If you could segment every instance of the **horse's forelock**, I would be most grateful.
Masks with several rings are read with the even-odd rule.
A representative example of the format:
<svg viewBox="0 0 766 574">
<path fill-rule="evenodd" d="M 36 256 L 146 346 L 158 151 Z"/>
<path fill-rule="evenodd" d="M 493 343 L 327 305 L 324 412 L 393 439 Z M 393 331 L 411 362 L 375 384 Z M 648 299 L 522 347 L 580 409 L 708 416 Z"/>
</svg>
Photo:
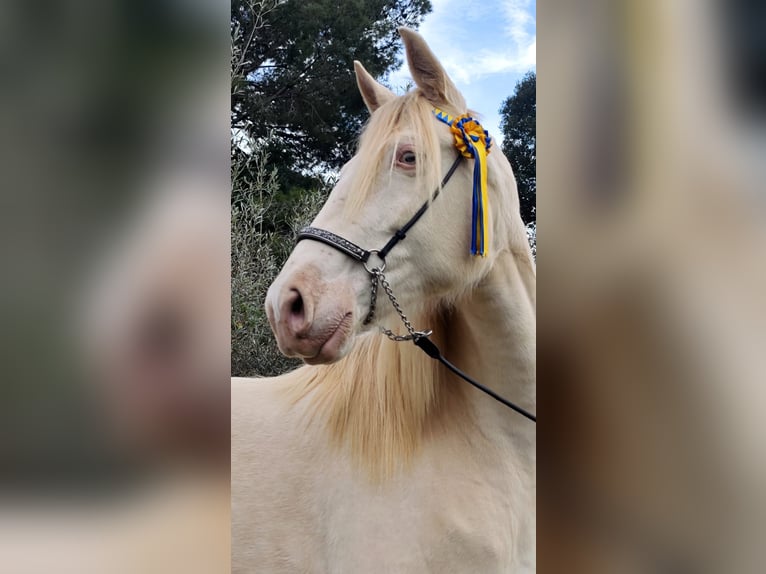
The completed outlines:
<svg viewBox="0 0 766 574">
<path fill-rule="evenodd" d="M 347 208 L 350 214 L 358 213 L 375 190 L 380 175 L 383 170 L 393 171 L 394 161 L 385 166 L 385 160 L 391 157 L 391 152 L 398 144 L 403 133 L 412 134 L 418 159 L 416 166 L 416 188 L 424 200 L 438 187 L 441 177 L 441 148 L 436 124 L 432 112 L 432 106 L 417 89 L 396 98 L 382 106 L 373 114 L 362 133 L 354 164 L 353 172 L 349 173 L 351 194 L 348 199 Z"/>
</svg>

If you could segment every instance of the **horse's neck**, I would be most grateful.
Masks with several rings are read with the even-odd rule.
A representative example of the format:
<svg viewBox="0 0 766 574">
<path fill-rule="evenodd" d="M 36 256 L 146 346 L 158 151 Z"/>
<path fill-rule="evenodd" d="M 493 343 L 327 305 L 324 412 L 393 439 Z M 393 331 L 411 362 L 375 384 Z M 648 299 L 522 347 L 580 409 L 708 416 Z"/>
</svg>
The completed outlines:
<svg viewBox="0 0 766 574">
<path fill-rule="evenodd" d="M 472 377 L 509 400 L 535 413 L 535 277 L 531 259 L 524 257 L 517 258 L 507 251 L 499 254 L 489 274 L 473 292 L 458 302 L 448 325 L 449 335 L 445 356 Z M 533 437 L 534 424 L 482 393 L 475 391 L 469 395 L 480 420 L 516 436 L 520 431 L 524 436 Z"/>
<path fill-rule="evenodd" d="M 415 456 L 426 432 L 432 435 L 456 431 L 458 419 L 476 421 L 481 435 L 508 445 L 508 438 L 532 457 L 534 452 L 534 425 L 464 382 L 453 380 L 454 385 L 444 385 L 446 372 L 412 344 L 394 343 L 371 333 L 362 339 L 346 358 L 331 365 L 301 369 L 292 374 L 295 384 L 289 387 L 293 404 L 308 396 L 314 420 L 324 421 L 335 443 L 348 445 L 352 456 L 376 478 L 390 476 L 399 467 Z M 446 358 L 480 382 L 528 410 L 534 411 L 535 344 L 534 271 L 530 260 L 522 256 L 517 260 L 508 252 L 499 255 L 490 273 L 471 294 L 458 301 L 452 312 L 442 315 L 438 324 L 425 317 L 415 323 L 434 326 L 436 341 Z"/>
</svg>

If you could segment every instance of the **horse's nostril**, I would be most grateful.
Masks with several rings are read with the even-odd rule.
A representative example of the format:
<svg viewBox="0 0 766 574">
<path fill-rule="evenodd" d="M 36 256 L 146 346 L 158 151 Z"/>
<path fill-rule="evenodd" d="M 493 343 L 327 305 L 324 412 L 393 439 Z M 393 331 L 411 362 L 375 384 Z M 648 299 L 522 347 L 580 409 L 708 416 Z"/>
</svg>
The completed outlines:
<svg viewBox="0 0 766 574">
<path fill-rule="evenodd" d="M 291 314 L 296 315 L 302 315 L 304 306 L 303 304 L 303 300 L 300 293 L 296 290 L 294 290 L 295 295 L 290 307 Z"/>
<path fill-rule="evenodd" d="M 312 314 L 311 301 L 304 298 L 300 290 L 294 287 L 287 290 L 282 298 L 280 305 L 280 322 L 290 337 L 300 338 L 304 338 L 307 334 L 311 327 L 311 320 Z"/>
</svg>

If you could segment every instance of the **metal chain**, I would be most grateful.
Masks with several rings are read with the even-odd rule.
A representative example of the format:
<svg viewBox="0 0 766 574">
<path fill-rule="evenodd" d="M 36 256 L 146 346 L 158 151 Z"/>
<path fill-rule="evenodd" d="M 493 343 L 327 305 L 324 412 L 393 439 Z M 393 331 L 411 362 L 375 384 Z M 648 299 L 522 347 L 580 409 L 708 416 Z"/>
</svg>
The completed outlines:
<svg viewBox="0 0 766 574">
<path fill-rule="evenodd" d="M 373 320 L 375 316 L 376 308 L 376 304 L 378 285 L 378 274 L 382 272 L 378 268 L 374 268 L 369 271 L 371 279 L 371 297 L 370 310 L 363 323 L 365 325 L 369 324 Z"/>
<path fill-rule="evenodd" d="M 413 340 L 417 340 L 423 337 L 427 337 L 432 334 L 432 330 L 416 331 L 408 318 L 402 309 L 392 290 L 392 289 L 383 272 L 379 268 L 374 268 L 369 271 L 371 276 L 371 306 L 369 314 L 365 320 L 365 324 L 369 323 L 375 315 L 375 308 L 377 296 L 378 282 L 382 285 L 392 305 L 399 316 L 408 332 L 408 335 L 398 335 L 389 329 L 381 326 L 381 330 L 390 340 L 398 342 Z"/>
</svg>

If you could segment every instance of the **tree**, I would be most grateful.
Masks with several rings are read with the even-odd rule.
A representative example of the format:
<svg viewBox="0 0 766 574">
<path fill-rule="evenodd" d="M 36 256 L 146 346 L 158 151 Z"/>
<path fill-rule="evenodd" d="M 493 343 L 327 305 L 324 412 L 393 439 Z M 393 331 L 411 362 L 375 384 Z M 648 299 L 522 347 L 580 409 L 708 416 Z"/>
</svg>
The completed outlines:
<svg viewBox="0 0 766 574">
<path fill-rule="evenodd" d="M 525 224 L 536 221 L 536 76 L 534 72 L 528 72 L 516 86 L 513 94 L 503 104 L 500 110 L 501 118 L 501 130 L 504 138 L 503 151 L 511 164 L 516 177 L 520 201 L 521 216 Z"/>
<path fill-rule="evenodd" d="M 234 46 L 232 100 L 232 125 L 257 141 L 268 142 L 267 150 L 273 165 L 279 167 L 281 184 L 303 186 L 306 182 L 285 180 L 290 173 L 304 173 L 311 169 L 340 166 L 351 157 L 352 146 L 366 116 L 366 110 L 356 87 L 352 60 L 359 59 L 374 76 L 381 76 L 397 66 L 400 41 L 396 29 L 402 25 L 416 27 L 431 7 L 429 0 L 267 0 L 232 0 L 231 23 Z"/>
</svg>

